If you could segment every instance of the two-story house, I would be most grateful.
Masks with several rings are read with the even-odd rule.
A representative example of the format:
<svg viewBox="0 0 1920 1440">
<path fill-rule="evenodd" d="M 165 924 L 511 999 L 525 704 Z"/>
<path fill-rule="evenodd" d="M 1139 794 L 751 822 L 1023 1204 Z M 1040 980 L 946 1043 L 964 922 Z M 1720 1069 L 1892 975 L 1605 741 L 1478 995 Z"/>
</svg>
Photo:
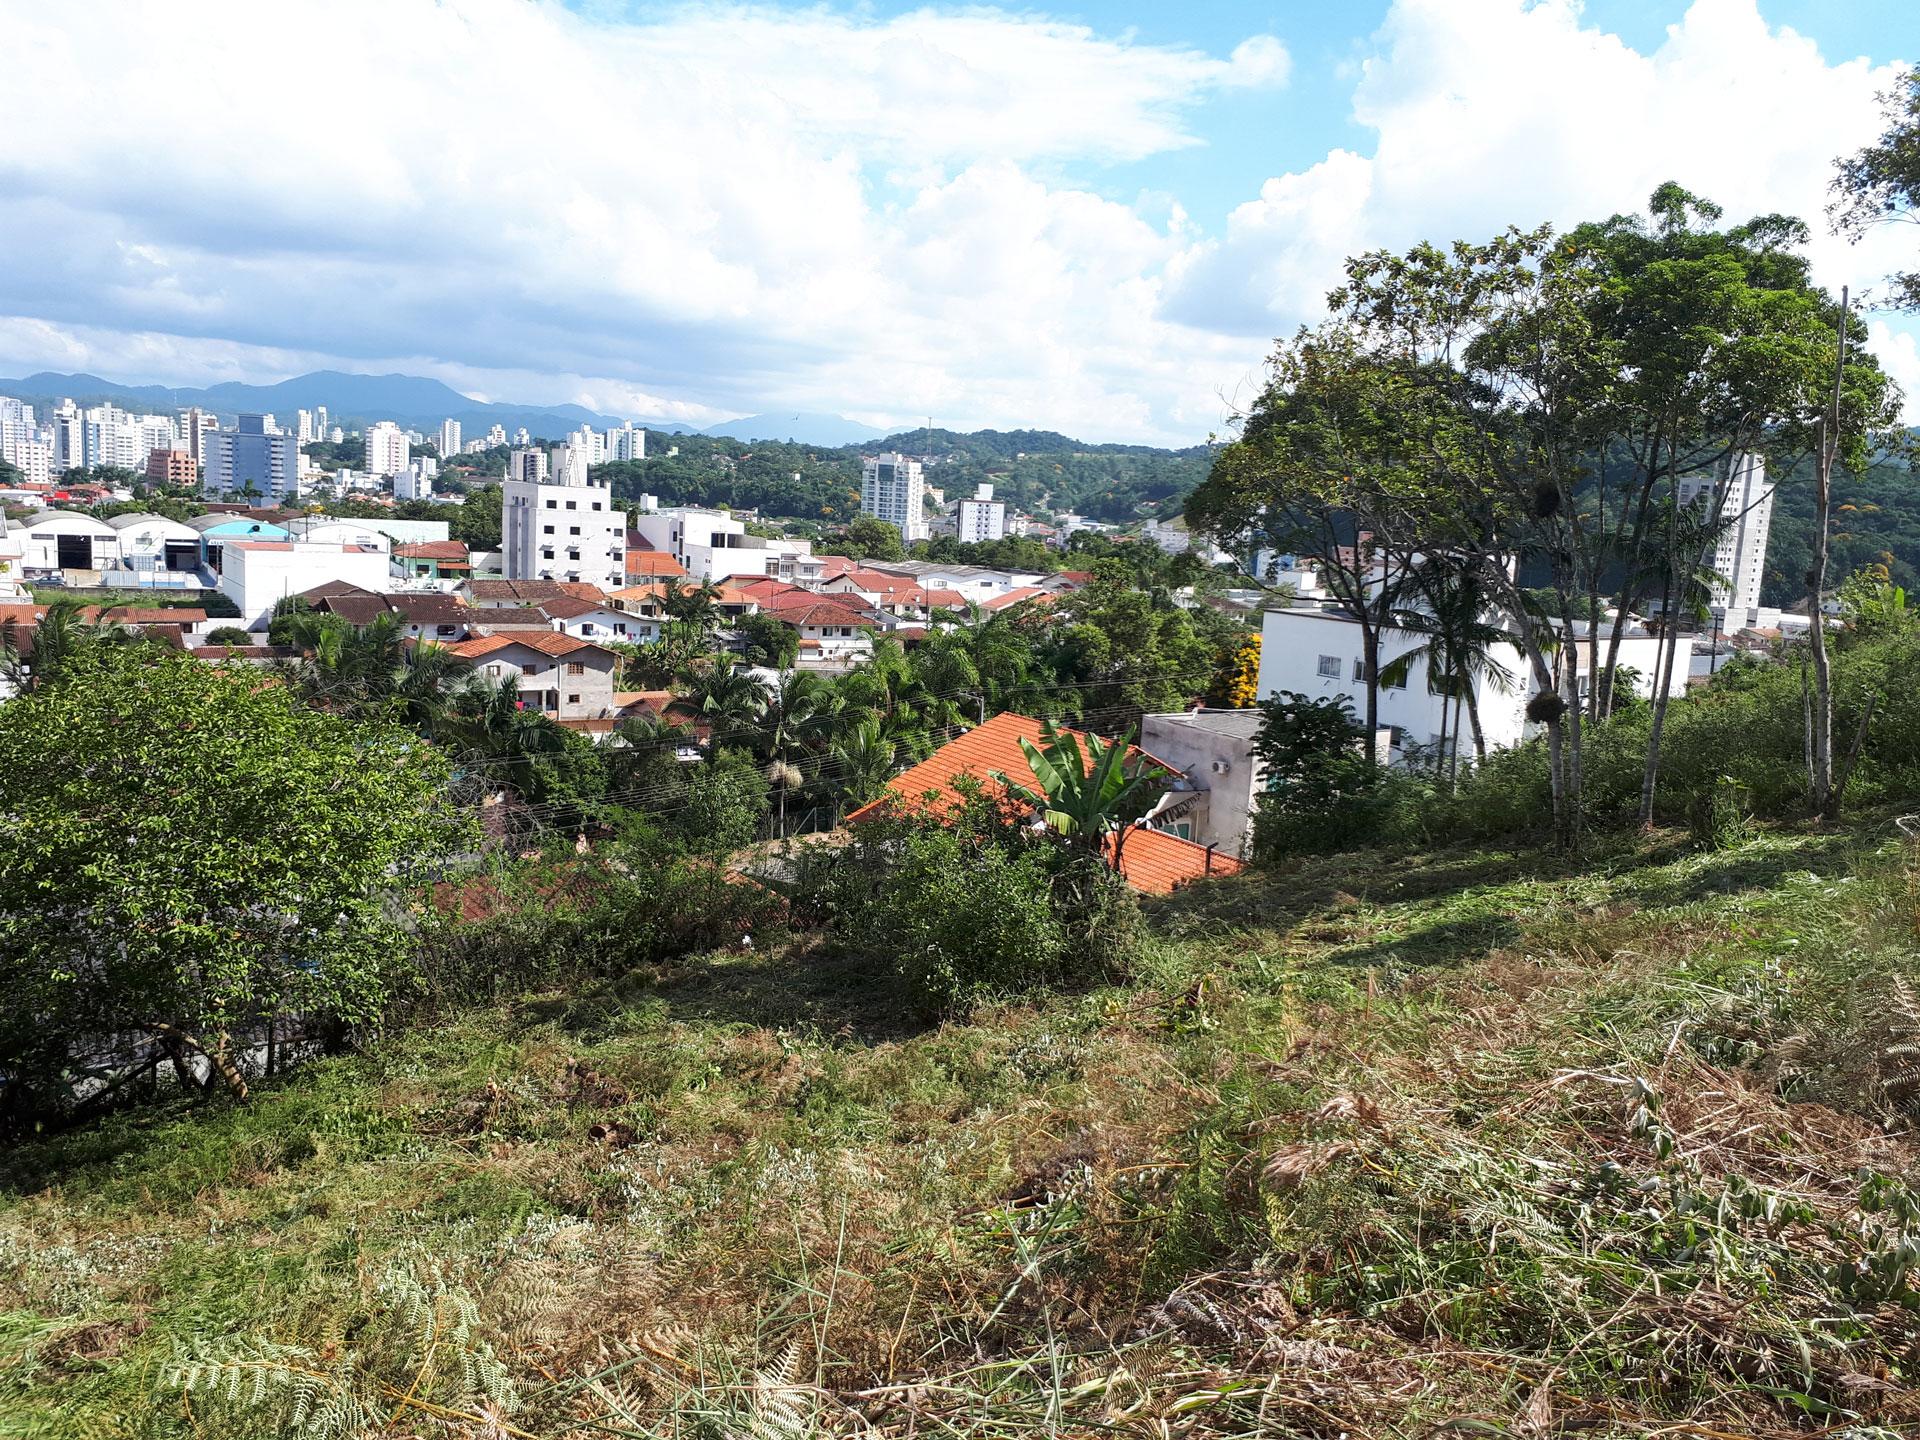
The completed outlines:
<svg viewBox="0 0 1920 1440">
<path fill-rule="evenodd" d="M 556 632 L 517 631 L 469 640 L 451 647 L 454 653 L 472 662 L 476 671 L 498 680 L 515 679 L 524 704 L 560 721 L 599 719 L 612 713 L 619 656 L 615 651 L 590 641 Z"/>
</svg>

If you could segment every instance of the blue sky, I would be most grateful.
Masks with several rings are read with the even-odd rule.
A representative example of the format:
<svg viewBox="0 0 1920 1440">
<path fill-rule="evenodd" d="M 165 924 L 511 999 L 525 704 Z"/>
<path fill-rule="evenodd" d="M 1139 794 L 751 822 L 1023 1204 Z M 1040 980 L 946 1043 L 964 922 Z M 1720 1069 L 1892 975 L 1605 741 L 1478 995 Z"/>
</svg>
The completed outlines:
<svg viewBox="0 0 1920 1440">
<path fill-rule="evenodd" d="M 80 368 L 131 381 L 270 380 L 318 366 L 431 374 L 488 399 L 575 400 L 615 414 L 706 421 L 766 408 L 836 411 L 870 422 L 1053 427 L 1092 438 L 1190 443 L 1220 429 L 1257 388 L 1271 338 L 1311 321 L 1345 254 L 1634 209 L 1669 177 L 1724 202 L 1731 216 L 1780 208 L 1818 219 L 1833 158 L 1877 132 L 1874 91 L 1920 54 L 1920 5 L 1882 0 L 1428 0 L 1024 6 L 631 4 L 610 0 L 195 0 L 193 24 L 138 0 L 0 0 L 17 79 L 1 92 L 0 372 Z M 1861 285 L 1914 260 L 1910 229 L 1848 247 L 1820 229 L 1811 254 L 1823 282 Z M 1877 319 L 1875 350 L 1920 398 L 1920 331 L 1910 319 Z M 214 68 L 220 86 L 175 83 Z"/>
</svg>

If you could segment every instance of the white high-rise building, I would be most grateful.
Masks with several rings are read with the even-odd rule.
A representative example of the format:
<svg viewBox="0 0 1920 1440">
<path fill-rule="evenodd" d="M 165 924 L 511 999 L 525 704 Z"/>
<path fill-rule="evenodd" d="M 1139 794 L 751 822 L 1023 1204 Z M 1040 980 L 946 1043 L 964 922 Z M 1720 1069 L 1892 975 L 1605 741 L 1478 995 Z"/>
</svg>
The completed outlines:
<svg viewBox="0 0 1920 1440">
<path fill-rule="evenodd" d="M 462 425 L 456 420 L 450 418 L 443 420 L 440 428 L 438 446 L 439 454 L 442 459 L 450 458 L 460 452 L 462 441 Z"/>
<path fill-rule="evenodd" d="M 54 446 L 53 427 L 35 425 L 33 407 L 10 397 L 0 397 L 0 458 L 21 472 L 27 484 L 47 484 L 51 478 Z"/>
<path fill-rule="evenodd" d="M 316 440 L 328 438 L 331 434 L 332 428 L 327 407 L 323 405 L 316 407 L 314 414 L 314 431 Z M 339 436 L 332 436 L 336 441 Z"/>
<path fill-rule="evenodd" d="M 507 439 L 505 431 L 502 425 L 496 423 L 491 426 L 485 438 L 485 448 L 494 448 L 506 445 Z"/>
<path fill-rule="evenodd" d="M 425 468 L 427 462 L 423 457 L 394 475 L 393 479 L 395 499 L 402 501 L 426 500 L 431 498 L 433 477 Z"/>
<path fill-rule="evenodd" d="M 863 466 L 861 504 L 864 513 L 892 523 L 900 530 L 905 543 L 910 544 L 927 536 L 928 529 L 924 514 L 925 486 L 921 463 L 895 453 L 866 458 Z"/>
<path fill-rule="evenodd" d="M 635 427 L 630 420 L 617 429 L 610 429 L 606 434 L 606 460 L 612 462 L 636 462 L 645 460 L 645 445 L 646 433 L 644 427 Z"/>
<path fill-rule="evenodd" d="M 989 483 L 979 483 L 974 497 L 955 500 L 953 507 L 957 537 L 961 543 L 981 543 L 1003 539 L 1006 533 L 1006 508 L 1004 502 L 993 499 L 993 486 Z"/>
<path fill-rule="evenodd" d="M 560 475 L 551 481 L 521 476 L 541 474 L 546 455 L 538 450 L 516 452 L 502 491 L 502 540 L 504 572 L 509 579 L 538 579 L 587 582 L 609 592 L 625 585 L 626 516 L 614 505 L 610 485 L 587 483 L 584 452 L 570 448 L 554 452 L 556 457 L 578 455 L 578 464 L 568 458 Z M 577 483 L 566 483 L 566 476 L 580 476 Z"/>
<path fill-rule="evenodd" d="M 296 432 L 298 443 L 303 446 L 320 438 L 316 426 L 314 413 L 306 409 L 298 409 L 297 414 Z"/>
<path fill-rule="evenodd" d="M 365 452 L 364 469 L 370 475 L 384 478 L 392 476 L 407 468 L 411 453 L 411 447 L 406 434 L 392 421 L 380 421 L 368 426 L 364 436 Z"/>
<path fill-rule="evenodd" d="M 535 447 L 512 450 L 508 462 L 507 479 L 534 484 L 546 483 L 548 476 L 548 453 Z"/>
<path fill-rule="evenodd" d="M 85 429 L 83 417 L 72 400 L 63 400 L 50 421 L 54 439 L 52 469 L 57 473 L 85 466 Z"/>
<path fill-rule="evenodd" d="M 1710 603 L 1728 628 L 1742 628 L 1753 623 L 1760 605 L 1775 486 L 1766 477 L 1763 456 L 1742 453 L 1730 457 L 1725 474 L 1683 477 L 1678 484 L 1678 504 L 1717 518 L 1723 526 L 1712 548 L 1710 566 L 1729 583 L 1715 586 Z"/>
<path fill-rule="evenodd" d="M 532 438 L 525 427 L 519 427 L 515 432 L 513 443 L 517 446 L 526 447 L 532 443 Z"/>
<path fill-rule="evenodd" d="M 217 416 L 196 407 L 183 407 L 178 414 L 179 447 L 188 452 L 197 471 L 204 464 L 205 456 L 204 438 L 207 434 L 217 432 L 219 428 Z"/>
</svg>

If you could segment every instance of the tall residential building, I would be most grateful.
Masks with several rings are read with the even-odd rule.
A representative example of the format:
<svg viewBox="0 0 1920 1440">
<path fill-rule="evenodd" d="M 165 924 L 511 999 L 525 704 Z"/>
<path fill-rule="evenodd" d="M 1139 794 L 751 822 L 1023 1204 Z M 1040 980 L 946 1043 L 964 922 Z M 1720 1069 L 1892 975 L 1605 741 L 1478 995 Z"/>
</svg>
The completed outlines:
<svg viewBox="0 0 1920 1440">
<path fill-rule="evenodd" d="M 1728 583 L 1714 586 L 1711 604 L 1730 628 L 1743 628 L 1752 623 L 1760 603 L 1775 488 L 1766 476 L 1763 456 L 1742 453 L 1731 457 L 1724 476 L 1703 475 L 1681 478 L 1678 488 L 1678 503 L 1716 518 L 1723 527 L 1713 545 L 1709 564 Z"/>
<path fill-rule="evenodd" d="M 241 414 L 235 430 L 210 432 L 204 436 L 203 494 L 214 500 L 244 494 L 258 504 L 272 504 L 297 494 L 297 464 L 298 444 L 295 436 L 275 429 L 270 415 Z"/>
<path fill-rule="evenodd" d="M 545 483 L 548 477 L 548 452 L 535 448 L 514 449 L 509 456 L 507 475 L 509 480 L 535 484 Z"/>
<path fill-rule="evenodd" d="M 395 475 L 407 468 L 412 450 L 407 437 L 394 422 L 383 420 L 368 426 L 364 435 L 365 455 L 363 467 L 369 475 L 385 478 Z"/>
<path fill-rule="evenodd" d="M 519 427 L 515 432 L 513 443 L 517 446 L 526 446 L 532 444 L 532 438 L 525 427 Z"/>
<path fill-rule="evenodd" d="M 306 409 L 298 409 L 297 414 L 296 432 L 298 443 L 303 446 L 321 437 L 316 429 L 314 412 Z"/>
<path fill-rule="evenodd" d="M 328 438 L 332 430 L 328 409 L 323 405 L 316 407 L 314 414 L 314 428 L 316 440 Z"/>
<path fill-rule="evenodd" d="M 497 423 L 491 426 L 485 438 L 486 448 L 496 448 L 506 445 L 507 439 L 505 431 L 502 425 Z"/>
<path fill-rule="evenodd" d="M 195 407 L 183 407 L 179 412 L 178 429 L 178 446 L 189 454 L 197 470 L 205 461 L 203 436 L 219 429 L 218 419 L 214 414 Z"/>
<path fill-rule="evenodd" d="M 540 474 L 543 467 L 527 457 L 546 458 L 542 451 L 517 451 L 502 490 L 502 540 L 504 572 L 509 579 L 540 579 L 587 582 L 610 592 L 625 585 L 626 516 L 614 506 L 610 485 L 586 483 L 584 455 L 552 481 L 519 477 Z M 581 475 L 579 483 L 565 483 L 564 475 Z"/>
<path fill-rule="evenodd" d="M 925 486 L 921 463 L 896 453 L 867 458 L 863 466 L 861 504 L 864 513 L 892 523 L 900 530 L 905 543 L 910 544 L 927 536 L 928 530 L 924 514 Z"/>
<path fill-rule="evenodd" d="M 979 483 L 974 497 L 958 499 L 953 506 L 957 537 L 961 543 L 980 543 L 1003 539 L 1006 533 L 1006 508 L 1004 502 L 993 499 L 993 486 L 989 483 Z"/>
<path fill-rule="evenodd" d="M 617 428 L 606 431 L 606 460 L 610 462 L 636 462 L 645 460 L 645 441 L 646 433 L 644 427 L 636 427 L 630 421 Z"/>
<path fill-rule="evenodd" d="M 72 400 L 63 400 L 50 421 L 53 434 L 52 470 L 61 472 L 85 466 L 85 428 L 83 418 Z"/>
<path fill-rule="evenodd" d="M 431 472 L 426 469 L 427 462 L 423 456 L 393 476 L 394 496 L 399 501 L 427 500 L 431 498 L 433 477 Z"/>
<path fill-rule="evenodd" d="M 462 441 L 462 425 L 456 420 L 450 418 L 443 420 L 439 431 L 438 448 L 439 454 L 442 459 L 450 458 L 460 452 Z"/>
</svg>

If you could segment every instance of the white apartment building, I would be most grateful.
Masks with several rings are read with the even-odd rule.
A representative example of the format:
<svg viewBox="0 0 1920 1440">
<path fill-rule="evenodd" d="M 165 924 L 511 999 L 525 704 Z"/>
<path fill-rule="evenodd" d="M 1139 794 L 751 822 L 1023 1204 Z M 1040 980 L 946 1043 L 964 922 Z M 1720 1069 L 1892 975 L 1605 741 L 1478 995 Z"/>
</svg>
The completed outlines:
<svg viewBox="0 0 1920 1440">
<path fill-rule="evenodd" d="M 747 535 L 745 525 L 727 512 L 695 507 L 659 507 L 654 496 L 642 495 L 633 525 L 648 549 L 669 553 L 686 569 L 693 580 L 718 582 L 735 577 L 758 577 L 770 574 L 768 541 Z"/>
<path fill-rule="evenodd" d="M 172 419 L 158 415 L 132 415 L 112 405 L 88 408 L 82 419 L 82 463 L 92 467 L 110 466 L 144 472 L 148 455 L 155 449 L 174 449 L 175 435 Z"/>
<path fill-rule="evenodd" d="M 63 400 L 50 421 L 53 438 L 52 470 L 58 473 L 86 465 L 84 420 L 71 400 Z"/>
<path fill-rule="evenodd" d="M 901 531 L 903 542 L 909 545 L 928 536 L 928 528 L 924 513 L 926 487 L 921 463 L 895 452 L 867 458 L 863 464 L 861 506 L 864 513 L 892 523 Z"/>
<path fill-rule="evenodd" d="M 593 450 L 592 441 L 597 439 L 590 430 L 577 433 L 567 444 L 555 447 L 551 453 L 552 480 L 557 484 L 584 485 L 588 483 Z"/>
<path fill-rule="evenodd" d="M 993 486 L 989 483 L 979 483 L 974 496 L 953 501 L 955 533 L 960 543 L 981 543 L 1000 540 L 1006 536 L 1006 505 L 993 498 Z"/>
<path fill-rule="evenodd" d="M 1767 479 L 1763 456 L 1739 453 L 1730 459 L 1725 474 L 1684 477 L 1678 482 L 1678 503 L 1718 520 L 1724 526 L 1714 544 L 1709 561 L 1711 568 L 1729 583 L 1714 586 L 1710 603 L 1725 628 L 1737 630 L 1753 624 L 1759 611 L 1775 486 Z"/>
<path fill-rule="evenodd" d="M 564 476 L 548 480 L 516 478 L 511 470 L 502 492 L 503 565 L 507 579 L 587 582 L 608 592 L 625 586 L 626 516 L 614 505 L 610 485 L 587 483 L 584 463 L 568 466 Z M 576 483 L 566 481 L 577 473 Z"/>
<path fill-rule="evenodd" d="M 1284 690 L 1319 698 L 1345 698 L 1355 718 L 1364 722 L 1366 694 L 1363 642 L 1358 621 L 1340 611 L 1304 605 L 1265 611 L 1257 693 L 1263 701 Z M 1511 748 L 1530 736 L 1535 728 L 1525 717 L 1525 706 L 1535 688 L 1529 664 L 1516 646 L 1497 646 L 1490 653 L 1488 670 L 1475 679 L 1475 701 L 1488 750 Z M 1391 730 L 1391 761 L 1399 764 L 1411 746 L 1432 747 L 1440 743 L 1443 707 L 1452 702 L 1436 688 L 1426 658 L 1412 659 L 1401 684 L 1379 688 L 1378 725 Z M 1632 668 L 1636 692 L 1650 699 L 1656 684 L 1659 639 L 1637 625 L 1620 643 L 1619 665 Z M 1426 644 L 1427 637 L 1411 630 L 1389 630 L 1381 636 L 1379 662 L 1383 672 Z M 1681 636 L 1672 657 L 1669 693 L 1684 694 L 1696 641 Z M 1588 694 L 1592 677 L 1587 672 L 1588 646 L 1578 645 L 1579 692 Z M 1463 756 L 1470 750 L 1470 725 L 1463 720 L 1459 732 Z"/>
<path fill-rule="evenodd" d="M 54 443 L 52 429 L 35 424 L 33 407 L 11 397 L 0 397 L 0 459 L 21 471 L 27 484 L 45 485 L 49 482 L 53 465 Z"/>
<path fill-rule="evenodd" d="M 303 446 L 321 438 L 316 428 L 314 413 L 306 409 L 298 409 L 296 416 L 296 435 L 299 443 Z"/>
<path fill-rule="evenodd" d="M 605 460 L 611 462 L 636 462 L 645 460 L 645 445 L 646 433 L 644 428 L 636 427 L 629 421 L 617 429 L 606 431 Z"/>
<path fill-rule="evenodd" d="M 432 499 L 433 476 L 417 461 L 393 476 L 394 494 L 397 500 L 406 501 Z"/>
<path fill-rule="evenodd" d="M 449 417 L 443 421 L 439 431 L 438 448 L 440 456 L 444 459 L 449 458 L 459 453 L 462 445 L 462 428 L 461 423 Z"/>
<path fill-rule="evenodd" d="M 503 427 L 499 424 L 493 424 L 484 438 L 484 448 L 494 448 L 505 446 L 507 442 L 507 437 Z"/>
<path fill-rule="evenodd" d="M 379 421 L 369 426 L 364 435 L 365 454 L 364 469 L 368 474 L 383 478 L 394 476 L 407 468 L 411 455 L 411 446 L 406 434 L 393 421 Z"/>
<path fill-rule="evenodd" d="M 510 454 L 506 479 L 531 484 L 546 483 L 549 473 L 547 452 L 536 448 L 516 448 Z"/>
<path fill-rule="evenodd" d="M 218 416 L 195 407 L 183 407 L 179 413 L 179 447 L 188 451 L 197 473 L 205 463 L 205 437 L 210 433 L 215 433 L 219 430 Z"/>
<path fill-rule="evenodd" d="M 298 495 L 297 437 L 276 429 L 271 415 L 240 414 L 235 430 L 204 433 L 203 492 L 208 499 L 224 499 L 240 495 L 250 496 L 258 503 L 269 504 Z"/>
</svg>

